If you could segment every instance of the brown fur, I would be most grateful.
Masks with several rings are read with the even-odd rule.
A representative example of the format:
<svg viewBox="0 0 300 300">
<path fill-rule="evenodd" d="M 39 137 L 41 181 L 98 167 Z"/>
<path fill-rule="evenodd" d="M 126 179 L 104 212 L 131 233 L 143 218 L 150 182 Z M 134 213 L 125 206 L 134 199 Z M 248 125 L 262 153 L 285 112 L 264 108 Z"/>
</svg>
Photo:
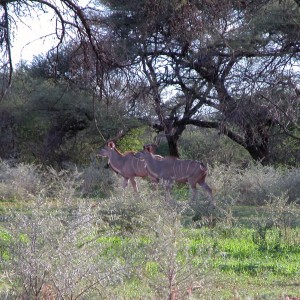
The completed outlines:
<svg viewBox="0 0 300 300">
<path fill-rule="evenodd" d="M 197 191 L 196 186 L 198 184 L 209 194 L 211 201 L 213 205 L 212 195 L 212 191 L 205 181 L 207 173 L 207 169 L 202 162 L 190 160 L 184 160 L 173 157 L 158 158 L 150 152 L 148 148 L 144 146 L 144 150 L 135 155 L 144 160 L 148 171 L 153 177 L 167 181 L 169 184 L 175 181 L 176 182 L 188 183 L 193 191 L 193 199 L 195 199 Z"/>
<path fill-rule="evenodd" d="M 108 157 L 110 166 L 113 170 L 124 178 L 123 183 L 123 188 L 126 188 L 128 184 L 128 181 L 130 181 L 133 188 L 136 192 L 138 190 L 136 182 L 134 177 L 145 177 L 149 176 L 153 183 L 157 183 L 158 179 L 150 175 L 147 170 L 144 163 L 135 156 L 134 152 L 130 151 L 123 154 L 115 148 L 115 144 L 111 141 L 106 144 L 104 148 L 101 149 L 98 155 L 102 157 Z"/>
</svg>

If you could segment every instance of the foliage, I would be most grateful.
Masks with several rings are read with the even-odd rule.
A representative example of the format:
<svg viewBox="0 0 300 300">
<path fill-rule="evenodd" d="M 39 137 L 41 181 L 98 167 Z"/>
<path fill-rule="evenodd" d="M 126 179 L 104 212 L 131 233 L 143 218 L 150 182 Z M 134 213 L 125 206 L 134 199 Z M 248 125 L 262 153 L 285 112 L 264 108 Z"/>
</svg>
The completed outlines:
<svg viewBox="0 0 300 300">
<path fill-rule="evenodd" d="M 226 204 L 232 202 L 246 205 L 264 205 L 271 197 L 281 197 L 283 194 L 287 196 L 288 202 L 299 202 L 299 178 L 298 169 L 276 168 L 269 166 L 262 166 L 258 164 L 251 164 L 246 168 L 242 169 L 235 165 L 223 166 L 225 165 L 217 165 L 211 168 L 208 181 L 213 187 L 217 199 L 219 199 L 221 205 L 225 201 Z"/>
<path fill-rule="evenodd" d="M 140 122 L 133 118 L 126 118 L 124 103 L 120 102 L 118 106 L 111 107 L 101 103 L 96 104 L 91 94 L 74 86 L 63 80 L 56 81 L 52 78 L 48 79 L 30 76 L 31 70 L 21 66 L 17 72 L 13 89 L 7 95 L 0 105 L 0 111 L 6 111 L 11 117 L 11 125 L 3 124 L 2 128 L 11 128 L 11 130 L 2 130 L 4 136 L 0 136 L 2 142 L 10 140 L 9 144 L 0 155 L 9 158 L 17 158 L 22 161 L 41 163 L 58 167 L 64 167 L 68 164 L 84 164 L 88 163 L 93 152 L 104 143 L 107 138 L 114 136 L 120 127 L 133 128 L 140 126 Z M 11 153 L 7 153 L 8 146 Z"/>
<path fill-rule="evenodd" d="M 143 149 L 143 145 L 147 143 L 147 140 L 151 139 L 151 133 L 148 126 L 139 126 L 141 127 L 134 128 L 127 132 L 125 136 L 120 139 L 117 143 L 117 145 L 118 149 L 122 152 L 131 151 L 139 151 Z"/>
<path fill-rule="evenodd" d="M 221 5 L 214 0 L 208 3 L 201 1 L 187 2 L 175 0 L 171 1 L 130 1 L 125 3 L 113 1 L 104 1 L 111 13 L 105 16 L 109 29 L 109 34 L 115 38 L 115 44 L 120 53 L 124 53 L 131 67 L 128 71 L 128 76 L 138 80 L 149 87 L 145 95 L 151 93 L 156 116 L 154 128 L 166 135 L 171 155 L 178 156 L 177 143 L 189 124 L 204 128 L 211 128 L 243 147 L 254 159 L 266 164 L 276 158 L 273 154 L 271 144 L 276 143 L 275 135 L 279 132 L 282 134 L 291 133 L 291 129 L 299 123 L 299 94 L 297 89 L 299 78 L 294 68 L 297 64 L 297 59 L 294 55 L 294 47 L 298 49 L 299 45 L 293 42 L 299 38 L 299 4 L 292 1 L 254 1 L 241 4 L 234 1 L 223 1 Z M 136 69 L 142 69 L 142 75 Z M 287 71 L 282 73 L 282 67 Z M 286 56 L 289 51 L 291 56 Z M 292 137 L 297 141 L 297 136 Z"/>
<path fill-rule="evenodd" d="M 277 165 L 299 166 L 300 160 L 299 144 L 299 140 L 292 137 L 286 136 L 281 134 L 277 134 L 275 139 L 271 141 L 272 155 L 271 163 Z M 294 137 L 299 135 L 299 126 L 295 127 L 297 128 L 291 128 L 290 131 Z"/>
<path fill-rule="evenodd" d="M 129 190 L 124 191 L 116 186 L 110 196 L 89 198 L 83 196 L 85 171 L 79 172 L 75 169 L 67 171 L 56 171 L 52 168 L 42 169 L 32 165 L 22 165 L 13 167 L 15 174 L 21 171 L 23 175 L 31 179 L 34 172 L 39 189 L 32 190 L 26 202 L 19 195 L 12 206 L 1 211 L 7 216 L 2 220 L 0 230 L 0 267 L 2 271 L 0 295 L 9 295 L 9 299 L 19 297 L 39 298 L 116 299 L 164 299 L 175 297 L 182 299 L 232 299 L 235 287 L 236 293 L 251 299 L 263 299 L 264 295 L 273 294 L 273 299 L 281 295 L 298 295 L 293 285 L 298 274 L 300 250 L 299 246 L 300 236 L 297 221 L 299 217 L 299 208 L 295 203 L 291 203 L 286 194 L 278 196 L 270 196 L 264 206 L 254 207 L 252 211 L 228 202 L 217 208 L 221 213 L 212 228 L 205 226 L 205 222 L 187 223 L 186 219 L 191 211 L 188 204 L 181 201 L 166 201 L 161 190 L 155 191 L 150 190 L 146 181 L 140 181 L 140 193 L 136 194 Z M 221 185 L 223 177 L 216 177 L 215 182 L 219 181 L 225 197 L 227 188 L 232 185 L 232 177 L 238 169 L 231 168 L 227 184 Z M 242 227 L 239 221 L 242 212 L 248 215 L 247 227 Z M 10 173 L 8 164 L 0 168 L 2 176 Z M 292 285 L 288 286 L 279 286 L 274 284 L 280 280 Z M 10 175 L 6 182 L 7 187 L 9 182 L 21 177 Z M 233 198 L 238 188 L 230 190 Z M 232 215 L 222 213 L 224 211 L 232 210 Z M 108 193 L 108 187 L 99 185 Z M 257 217 L 260 208 L 264 212 Z M 240 174 L 236 174 L 236 185 Z"/>
<path fill-rule="evenodd" d="M 116 260 L 108 266 L 106 259 L 101 259 L 99 255 L 104 250 L 99 243 L 91 240 L 101 224 L 100 219 L 96 224 L 94 214 L 85 204 L 74 209 L 67 206 L 65 214 L 62 210 L 50 210 L 47 204 L 43 203 L 45 199 L 41 199 L 26 213 L 17 213 L 8 228 L 13 240 L 9 247 L 10 258 L 5 264 L 7 269 L 14 270 L 7 273 L 8 278 L 13 282 L 12 291 L 17 294 L 31 298 L 36 297 L 40 298 L 45 293 L 50 292 L 60 298 L 71 297 L 77 298 L 90 293 L 97 284 L 109 280 L 110 282 L 119 281 L 125 271 L 125 266 Z"/>
<path fill-rule="evenodd" d="M 19 164 L 13 168 L 7 161 L 0 161 L 0 200 L 7 200 L 9 199 L 14 200 L 20 200 L 25 201 L 30 199 L 32 195 L 37 194 L 42 187 L 41 179 L 41 171 L 39 166 L 24 164 Z"/>
<path fill-rule="evenodd" d="M 244 166 L 253 160 L 252 159 L 245 149 L 237 145 L 229 139 L 224 136 L 219 134 L 213 130 L 207 129 L 200 130 L 195 129 L 193 130 L 186 130 L 182 136 L 179 145 L 180 152 L 182 158 L 187 158 L 202 161 L 211 166 L 218 164 L 224 165 L 228 165 L 232 164 Z"/>
</svg>

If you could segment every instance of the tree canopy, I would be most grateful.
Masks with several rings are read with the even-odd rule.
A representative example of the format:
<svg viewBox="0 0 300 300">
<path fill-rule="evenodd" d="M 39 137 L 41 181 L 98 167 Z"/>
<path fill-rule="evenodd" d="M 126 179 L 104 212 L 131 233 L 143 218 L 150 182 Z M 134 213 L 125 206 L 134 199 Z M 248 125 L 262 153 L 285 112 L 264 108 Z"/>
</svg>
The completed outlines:
<svg viewBox="0 0 300 300">
<path fill-rule="evenodd" d="M 58 47 L 64 40 L 69 44 L 70 55 L 64 56 L 70 64 L 63 64 L 70 70 L 63 73 L 77 84 L 90 89 L 100 99 L 105 98 L 110 105 L 115 101 L 125 101 L 129 115 L 143 120 L 167 138 L 171 155 L 179 156 L 177 142 L 188 125 L 215 129 L 246 149 L 253 158 L 267 164 L 271 160 L 270 146 L 279 134 L 285 134 L 300 142 L 299 115 L 300 94 L 299 69 L 300 37 L 300 2 L 296 0 L 255 0 L 251 1 L 227 0 L 220 2 L 216 0 L 133 0 L 127 1 L 105 0 L 80 6 L 80 2 L 64 0 L 59 4 L 54 1 L 37 1 L 31 2 L 1 1 L 2 11 L 2 51 L 8 63 L 3 60 L 2 74 L 5 76 L 11 65 L 9 50 L 11 45 L 9 34 L 12 20 L 26 13 L 27 9 L 52 9 L 56 14 L 58 22 L 55 30 L 59 38 Z M 1 82 L 9 85 L 10 76 Z M 52 62 L 57 57 L 52 54 Z"/>
<path fill-rule="evenodd" d="M 176 143 L 188 124 L 216 129 L 247 149 L 254 158 L 265 162 L 269 162 L 269 143 L 275 129 L 291 133 L 289 126 L 293 123 L 293 130 L 299 119 L 299 54 L 300 12 L 299 3 L 292 1 L 221 1 L 182 1 L 178 0 L 168 1 L 127 1 L 126 3 L 112 0 L 107 2 L 112 13 L 108 17 L 113 25 L 112 32 L 125 54 L 131 58 L 132 66 L 143 69 L 143 80 L 147 83 L 157 117 L 157 122 L 153 125 L 157 130 L 166 134 L 172 155 L 178 155 Z"/>
</svg>

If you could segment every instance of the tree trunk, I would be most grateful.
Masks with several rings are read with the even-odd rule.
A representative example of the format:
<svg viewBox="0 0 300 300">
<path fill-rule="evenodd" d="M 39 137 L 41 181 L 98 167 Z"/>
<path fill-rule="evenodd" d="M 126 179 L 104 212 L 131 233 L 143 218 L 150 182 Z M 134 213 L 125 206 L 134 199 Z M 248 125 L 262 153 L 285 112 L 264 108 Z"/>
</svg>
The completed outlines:
<svg viewBox="0 0 300 300">
<path fill-rule="evenodd" d="M 256 127 L 247 126 L 246 129 L 245 141 L 246 143 L 245 148 L 249 153 L 254 160 L 258 161 L 264 165 L 268 164 L 270 160 L 269 146 L 270 134 L 269 135 L 270 130 L 270 126 L 268 126 L 264 124 L 264 125 Z"/>
<path fill-rule="evenodd" d="M 269 145 L 264 144 L 262 145 L 250 145 L 244 148 L 249 152 L 249 153 L 252 158 L 256 161 L 260 162 L 261 164 L 266 165 L 270 162 L 269 151 Z"/>
<path fill-rule="evenodd" d="M 185 124 L 181 124 L 176 126 L 174 123 L 174 120 L 167 125 L 168 133 L 166 134 L 169 150 L 169 155 L 180 158 L 179 157 L 178 141 L 180 137 L 184 130 L 185 130 L 186 126 Z"/>
<path fill-rule="evenodd" d="M 178 138 L 176 138 L 176 137 L 172 135 L 173 136 L 168 136 L 167 139 L 168 143 L 169 151 L 170 156 L 179 157 L 178 142 Z"/>
</svg>

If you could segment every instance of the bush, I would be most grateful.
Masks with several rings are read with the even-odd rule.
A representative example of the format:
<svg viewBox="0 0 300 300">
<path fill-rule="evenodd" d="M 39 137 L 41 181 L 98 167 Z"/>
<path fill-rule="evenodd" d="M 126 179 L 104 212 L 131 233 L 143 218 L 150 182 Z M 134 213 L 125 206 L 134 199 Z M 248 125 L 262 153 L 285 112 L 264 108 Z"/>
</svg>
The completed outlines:
<svg viewBox="0 0 300 300">
<path fill-rule="evenodd" d="M 285 192 L 290 202 L 300 202 L 300 173 L 299 169 L 293 169 L 275 168 L 271 166 L 262 166 L 258 164 L 250 164 L 247 168 L 243 169 L 235 165 L 225 166 L 227 165 L 217 165 L 210 169 L 208 180 L 212 183 L 212 186 L 216 196 L 220 203 L 225 202 L 232 202 L 245 205 L 264 205 L 270 196 L 280 196 Z"/>
<path fill-rule="evenodd" d="M 113 196 L 102 199 L 79 197 L 82 185 L 82 174 L 76 170 L 59 172 L 52 169 L 40 171 L 40 189 L 31 195 L 30 199 L 20 212 L 14 209 L 7 211 L 8 218 L 5 229 L 1 234 L 6 237 L 5 243 L 1 244 L 1 267 L 4 275 L 2 281 L 6 283 L 7 291 L 11 298 L 46 299 L 54 298 L 63 299 L 116 299 L 124 297 L 124 290 L 130 299 L 135 291 L 131 284 L 136 284 L 139 296 L 145 299 L 164 299 L 177 296 L 181 298 L 195 286 L 196 278 L 200 278 L 205 270 L 200 263 L 195 264 L 191 253 L 184 236 L 181 223 L 182 213 L 181 208 L 165 201 L 160 191 L 148 191 L 147 182 L 140 181 L 140 195 L 129 189 L 125 191 L 119 187 L 115 187 Z"/>
<path fill-rule="evenodd" d="M 30 199 L 31 195 L 35 195 L 41 188 L 41 170 L 40 166 L 33 165 L 27 164 L 19 164 L 11 166 L 8 162 L 2 161 L 0 159 L 0 199 L 5 200 L 12 199 L 23 200 Z"/>
<path fill-rule="evenodd" d="M 8 227 L 12 240 L 9 249 L 10 260 L 3 262 L 7 278 L 12 284 L 11 293 L 30 299 L 39 299 L 43 293 L 51 293 L 60 299 L 67 299 L 76 298 L 95 293 L 94 289 L 104 284 L 112 284 L 121 280 L 127 272 L 124 264 L 117 259 L 110 261 L 100 255 L 105 249 L 105 245 L 98 244 L 96 238 L 97 232 L 103 225 L 89 205 L 82 203 L 76 208 L 64 205 L 64 209 L 50 210 L 47 204 L 42 205 L 39 199 L 29 211 L 14 214 Z"/>
<path fill-rule="evenodd" d="M 82 190 L 82 194 L 86 197 L 101 198 L 108 197 L 113 189 L 113 184 L 117 181 L 117 176 L 109 166 L 108 167 L 107 159 L 101 159 L 93 158 L 88 166 L 82 169 L 82 184 L 81 188 Z"/>
<path fill-rule="evenodd" d="M 242 147 L 238 145 L 225 136 L 223 135 L 219 135 L 216 130 L 208 129 L 189 129 L 184 132 L 179 142 L 180 153 L 182 158 L 188 158 L 203 161 L 210 165 L 215 165 L 224 164 L 229 165 L 233 164 L 240 165 L 246 165 L 250 162 L 253 161 L 248 152 Z"/>
</svg>

